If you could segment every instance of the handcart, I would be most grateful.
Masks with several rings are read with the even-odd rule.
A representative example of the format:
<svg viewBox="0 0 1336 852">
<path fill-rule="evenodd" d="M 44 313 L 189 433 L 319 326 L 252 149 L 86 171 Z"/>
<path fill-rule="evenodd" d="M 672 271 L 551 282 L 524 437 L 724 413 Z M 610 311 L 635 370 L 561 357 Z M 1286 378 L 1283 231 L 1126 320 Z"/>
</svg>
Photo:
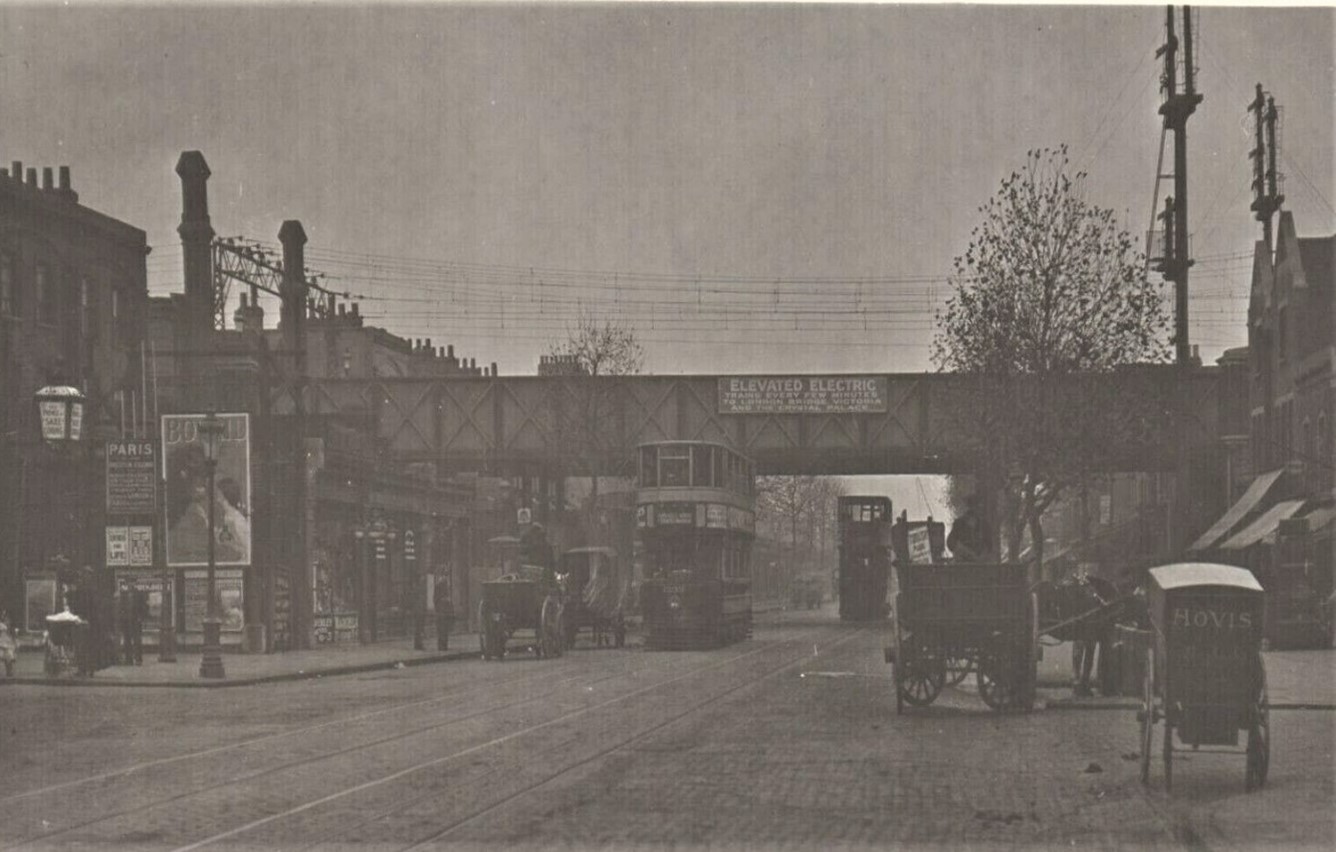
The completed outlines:
<svg viewBox="0 0 1336 852">
<path fill-rule="evenodd" d="M 1141 782 L 1149 784 L 1156 722 L 1164 722 L 1162 749 L 1166 792 L 1171 790 L 1174 752 L 1243 754 L 1245 758 L 1245 790 L 1256 790 L 1266 782 L 1271 742 L 1265 669 L 1261 651 L 1266 593 L 1248 569 L 1209 563 L 1179 563 L 1151 569 L 1147 595 L 1152 634 L 1143 684 L 1143 704 L 1138 716 L 1141 727 Z M 1246 745 L 1241 753 L 1238 748 L 1240 730 L 1246 733 Z"/>
</svg>

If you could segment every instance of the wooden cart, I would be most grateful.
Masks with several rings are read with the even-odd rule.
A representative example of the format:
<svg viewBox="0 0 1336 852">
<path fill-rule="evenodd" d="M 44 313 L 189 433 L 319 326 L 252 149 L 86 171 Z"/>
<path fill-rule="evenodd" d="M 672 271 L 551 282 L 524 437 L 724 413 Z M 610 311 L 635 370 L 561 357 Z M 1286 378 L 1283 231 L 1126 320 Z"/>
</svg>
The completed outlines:
<svg viewBox="0 0 1336 852">
<path fill-rule="evenodd" d="M 479 608 L 480 642 L 483 660 L 503 659 L 514 636 L 519 633 L 537 657 L 551 658 L 561 656 L 564 650 L 563 604 L 560 590 L 553 581 L 544 577 L 544 569 L 536 566 L 522 566 L 519 570 L 495 580 L 483 583 Z"/>
<path fill-rule="evenodd" d="M 1037 605 L 1027 583 L 1026 566 L 1018 564 L 945 563 L 941 564 L 902 564 L 895 568 L 900 592 L 895 597 L 893 644 L 886 649 L 886 660 L 893 665 L 897 713 L 903 712 L 904 705 L 927 706 L 934 701 L 948 681 L 959 682 L 961 672 L 975 672 L 980 698 L 994 710 L 1029 710 L 1034 706 L 1038 652 Z"/>
<path fill-rule="evenodd" d="M 1162 751 L 1166 792 L 1172 789 L 1173 752 L 1245 754 L 1245 789 L 1252 791 L 1264 785 L 1269 766 L 1270 736 L 1265 670 L 1261 654 L 1265 600 L 1264 591 L 1250 571 L 1238 567 L 1207 563 L 1181 563 L 1151 569 L 1147 595 L 1152 634 L 1143 684 L 1143 704 L 1138 716 L 1141 727 L 1141 782 L 1149 784 L 1155 723 L 1164 721 Z M 1246 746 L 1241 753 L 1238 748 L 1240 730 L 1246 732 Z"/>
</svg>

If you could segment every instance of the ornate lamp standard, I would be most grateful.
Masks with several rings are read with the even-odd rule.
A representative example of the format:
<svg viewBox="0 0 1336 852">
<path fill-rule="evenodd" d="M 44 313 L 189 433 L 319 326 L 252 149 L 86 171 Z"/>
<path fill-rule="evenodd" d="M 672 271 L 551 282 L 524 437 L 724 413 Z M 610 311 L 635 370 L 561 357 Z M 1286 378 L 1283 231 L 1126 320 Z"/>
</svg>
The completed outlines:
<svg viewBox="0 0 1336 852">
<path fill-rule="evenodd" d="M 38 411 L 42 438 L 48 447 L 60 454 L 67 448 L 78 448 L 83 438 L 83 427 L 86 398 L 78 388 L 66 385 L 54 384 L 40 388 L 34 395 Z M 78 550 L 77 555 L 82 556 L 85 542 L 75 540 L 74 545 Z M 82 515 L 82 506 L 75 506 L 76 513 Z M 80 488 L 75 493 L 82 495 L 84 490 Z M 65 583 L 66 577 L 60 576 L 60 581 Z M 50 510 L 53 515 L 56 507 L 52 506 Z"/>
<path fill-rule="evenodd" d="M 226 678 L 221 653 L 221 623 L 216 592 L 216 581 L 215 474 L 225 426 L 213 412 L 208 412 L 197 426 L 204 454 L 207 474 L 207 525 L 208 529 L 207 552 L 207 608 L 203 626 L 203 653 L 200 670 L 200 677 L 214 679 Z"/>
</svg>

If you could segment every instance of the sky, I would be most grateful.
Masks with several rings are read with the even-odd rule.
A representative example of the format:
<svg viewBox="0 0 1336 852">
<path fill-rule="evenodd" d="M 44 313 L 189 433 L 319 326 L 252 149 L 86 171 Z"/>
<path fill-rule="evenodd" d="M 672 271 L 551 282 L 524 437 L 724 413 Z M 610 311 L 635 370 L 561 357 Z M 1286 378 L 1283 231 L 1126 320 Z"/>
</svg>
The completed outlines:
<svg viewBox="0 0 1336 852">
<path fill-rule="evenodd" d="M 1157 48 L 1164 39 L 1164 7 L 738 4 L 275 4 L 0 6 L 0 162 L 70 166 L 82 203 L 147 230 L 151 294 L 181 291 L 180 187 L 173 169 L 181 150 L 202 150 L 213 172 L 209 188 L 213 226 L 220 236 L 243 236 L 275 248 L 281 221 L 299 218 L 308 234 L 307 263 L 329 289 L 355 296 L 369 322 L 499 366 L 502 374 L 528 373 L 582 314 L 632 327 L 645 348 L 645 371 L 657 373 L 929 371 L 933 318 L 946 299 L 952 259 L 964 251 L 983 204 L 1032 148 L 1067 144 L 1073 167 L 1088 172 L 1085 196 L 1137 235 L 1149 228 L 1160 136 Z M 1333 183 L 1333 10 L 1203 7 L 1194 24 L 1201 105 L 1189 123 L 1189 219 L 1193 248 L 1191 338 L 1208 364 L 1226 348 L 1244 344 L 1250 256 L 1261 229 L 1249 213 L 1251 126 L 1245 109 L 1260 81 L 1282 108 L 1281 157 L 1286 202 L 1303 236 L 1336 231 Z M 907 500 L 927 503 L 913 480 L 899 484 Z"/>
</svg>

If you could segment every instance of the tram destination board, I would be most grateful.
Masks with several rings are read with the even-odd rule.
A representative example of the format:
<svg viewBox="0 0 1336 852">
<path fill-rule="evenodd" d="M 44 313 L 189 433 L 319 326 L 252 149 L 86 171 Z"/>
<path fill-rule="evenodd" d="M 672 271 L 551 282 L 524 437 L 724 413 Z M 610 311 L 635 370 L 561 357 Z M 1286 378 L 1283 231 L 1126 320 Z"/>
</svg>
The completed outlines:
<svg viewBox="0 0 1336 852">
<path fill-rule="evenodd" d="M 854 375 L 830 376 L 733 376 L 718 378 L 718 414 L 816 414 L 883 413 L 887 411 L 888 382 L 886 376 Z"/>
</svg>

